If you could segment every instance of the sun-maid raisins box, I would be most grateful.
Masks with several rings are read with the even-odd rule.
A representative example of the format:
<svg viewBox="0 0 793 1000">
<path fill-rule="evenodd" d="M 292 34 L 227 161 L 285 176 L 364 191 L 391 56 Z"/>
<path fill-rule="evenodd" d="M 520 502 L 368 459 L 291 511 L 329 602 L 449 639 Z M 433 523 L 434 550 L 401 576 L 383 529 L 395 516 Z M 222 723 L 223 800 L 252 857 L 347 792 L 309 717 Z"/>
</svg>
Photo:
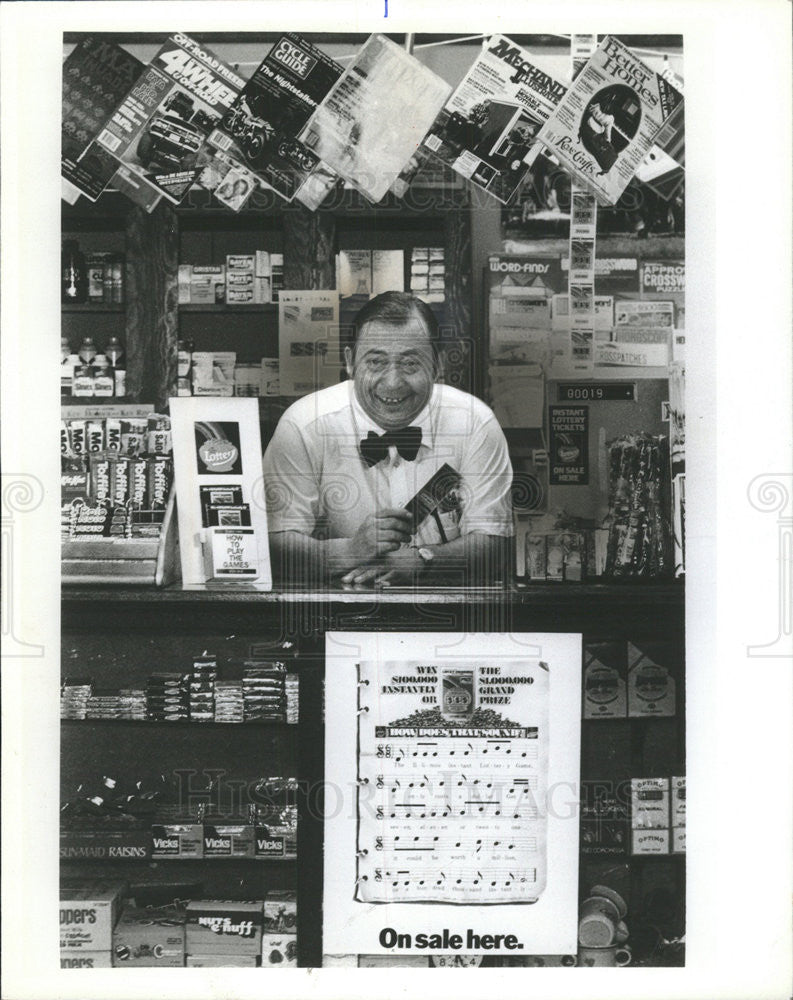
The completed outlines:
<svg viewBox="0 0 793 1000">
<path fill-rule="evenodd" d="M 126 883 L 118 880 L 94 879 L 66 880 L 60 890 L 60 903 L 59 914 L 61 951 L 82 950 L 91 952 L 110 951 L 112 943 L 112 934 L 119 912 L 121 900 L 126 890 Z"/>
</svg>

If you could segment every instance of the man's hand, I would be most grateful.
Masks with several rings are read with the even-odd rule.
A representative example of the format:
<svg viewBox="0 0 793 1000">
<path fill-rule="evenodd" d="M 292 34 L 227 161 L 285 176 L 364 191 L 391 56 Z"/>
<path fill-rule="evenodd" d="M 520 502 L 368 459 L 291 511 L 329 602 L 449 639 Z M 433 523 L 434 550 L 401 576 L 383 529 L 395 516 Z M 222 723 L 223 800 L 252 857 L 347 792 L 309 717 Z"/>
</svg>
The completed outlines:
<svg viewBox="0 0 793 1000">
<path fill-rule="evenodd" d="M 376 513 L 368 515 L 355 533 L 349 540 L 349 555 L 359 565 L 381 558 L 399 549 L 402 544 L 409 541 L 412 533 L 412 517 L 405 509 L 385 508 Z"/>
<path fill-rule="evenodd" d="M 388 553 L 375 565 L 362 565 L 344 575 L 341 579 L 341 583 L 354 586 L 372 585 L 385 586 L 415 582 L 419 574 L 424 568 L 424 564 L 416 548 L 402 547 L 397 550 Z"/>
</svg>

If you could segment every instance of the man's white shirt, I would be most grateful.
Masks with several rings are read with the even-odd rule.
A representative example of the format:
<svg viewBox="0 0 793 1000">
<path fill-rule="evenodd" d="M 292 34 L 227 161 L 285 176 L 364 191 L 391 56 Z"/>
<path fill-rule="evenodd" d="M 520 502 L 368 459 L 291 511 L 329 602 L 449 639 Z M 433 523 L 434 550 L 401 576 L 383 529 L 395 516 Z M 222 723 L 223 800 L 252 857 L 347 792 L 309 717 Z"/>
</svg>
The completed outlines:
<svg viewBox="0 0 793 1000">
<path fill-rule="evenodd" d="M 296 400 L 283 415 L 262 460 L 267 501 L 268 527 L 271 532 L 294 531 L 322 538 L 351 538 L 367 515 L 386 508 L 403 508 L 445 463 L 461 476 L 462 515 L 459 533 L 477 532 L 506 537 L 513 533 L 510 491 L 512 473 L 505 436 L 491 410 L 478 398 L 446 385 L 435 384 L 427 406 L 410 424 L 422 430 L 422 441 L 415 461 L 406 461 L 392 444 L 387 457 L 370 468 L 362 458 L 359 446 L 370 430 L 380 436 L 384 431 L 367 416 L 356 399 L 353 381 L 347 381 Z M 416 543 L 430 544 L 441 539 L 433 537 L 431 523 Z"/>
</svg>

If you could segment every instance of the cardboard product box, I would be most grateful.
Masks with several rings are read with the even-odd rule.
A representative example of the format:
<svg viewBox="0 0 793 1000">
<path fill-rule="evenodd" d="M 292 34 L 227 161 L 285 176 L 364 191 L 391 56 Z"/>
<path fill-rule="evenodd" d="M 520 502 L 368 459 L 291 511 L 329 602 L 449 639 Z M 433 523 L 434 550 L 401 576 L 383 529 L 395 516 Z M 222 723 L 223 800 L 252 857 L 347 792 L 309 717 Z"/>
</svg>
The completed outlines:
<svg viewBox="0 0 793 1000">
<path fill-rule="evenodd" d="M 563 533 L 558 532 L 550 533 L 546 536 L 546 580 L 554 582 L 562 582 L 564 578 L 564 556 Z"/>
<path fill-rule="evenodd" d="M 669 652 L 664 643 L 652 643 L 640 648 L 629 641 L 628 646 L 628 714 L 632 717 L 666 717 L 675 715 L 676 686 L 674 678 L 671 674 L 666 662 Z"/>
<path fill-rule="evenodd" d="M 262 940 L 261 963 L 263 967 L 287 968 L 297 966 L 297 938 L 293 935 L 263 933 Z"/>
<path fill-rule="evenodd" d="M 203 830 L 204 858 L 241 857 L 254 858 L 254 827 L 248 824 L 238 824 L 204 819 Z"/>
<path fill-rule="evenodd" d="M 684 826 L 675 828 L 672 831 L 672 853 L 677 854 L 686 853 L 686 829 Z"/>
<path fill-rule="evenodd" d="M 192 265 L 188 264 L 178 264 L 178 271 L 177 285 L 178 295 L 178 304 L 191 304 Z"/>
<path fill-rule="evenodd" d="M 400 250 L 373 250 L 371 254 L 371 295 L 377 295 L 386 291 L 404 291 L 404 252 Z"/>
<path fill-rule="evenodd" d="M 271 278 L 271 261 L 270 252 L 263 250 L 256 250 L 254 257 L 254 275 L 258 278 Z"/>
<path fill-rule="evenodd" d="M 271 265 L 271 301 L 277 303 L 279 299 L 279 293 L 283 286 L 283 269 L 284 265 L 283 254 L 271 253 L 270 257 Z"/>
<path fill-rule="evenodd" d="M 243 968 L 259 967 L 259 956 L 211 954 L 193 954 L 186 956 L 185 966 L 190 967 L 213 967 L 222 968 L 226 967 Z"/>
<path fill-rule="evenodd" d="M 154 823 L 151 828 L 152 842 L 152 858 L 194 859 L 203 857 L 203 829 L 202 825 L 191 820 L 180 822 Z"/>
<path fill-rule="evenodd" d="M 337 256 L 337 288 L 341 296 L 364 295 L 369 297 L 372 293 L 372 251 L 363 249 L 361 250 L 341 250 Z"/>
<path fill-rule="evenodd" d="M 656 829 L 648 830 L 633 829 L 632 834 L 632 854 L 636 855 L 647 854 L 664 855 L 669 853 L 670 843 L 670 833 L 668 829 Z"/>
<path fill-rule="evenodd" d="M 295 892 L 285 890 L 273 890 L 267 893 L 264 903 L 264 931 L 273 934 L 297 934 L 297 904 Z"/>
<path fill-rule="evenodd" d="M 112 968 L 112 963 L 111 951 L 102 951 L 92 952 L 80 950 L 72 951 L 62 949 L 60 955 L 60 969 L 81 969 Z"/>
<path fill-rule="evenodd" d="M 271 302 L 271 280 L 270 276 L 263 277 L 261 276 L 254 276 L 253 292 L 254 294 L 253 301 L 257 304 L 266 304 Z"/>
<path fill-rule="evenodd" d="M 123 910 L 113 933 L 113 967 L 183 967 L 185 958 L 185 915 L 173 909 L 154 910 L 128 907 Z"/>
<path fill-rule="evenodd" d="M 631 825 L 634 830 L 643 829 L 669 829 L 669 778 L 631 778 Z"/>
<path fill-rule="evenodd" d="M 585 855 L 609 857 L 626 854 L 629 837 L 629 826 L 626 794 L 618 789 L 608 789 L 609 782 L 583 782 L 582 789 L 581 818 L 581 853 Z"/>
<path fill-rule="evenodd" d="M 234 396 L 234 370 L 236 363 L 236 352 L 206 351 L 208 352 L 192 352 L 192 379 L 194 395 L 227 396 Z"/>
<path fill-rule="evenodd" d="M 585 645 L 584 652 L 583 714 L 584 719 L 605 718 L 625 718 L 627 714 L 626 668 L 625 647 L 623 643 L 599 643 Z"/>
<path fill-rule="evenodd" d="M 195 900 L 188 903 L 186 910 L 186 950 L 188 955 L 211 954 L 257 956 L 261 954 L 261 947 L 263 920 L 263 902 L 258 901 Z"/>
<path fill-rule="evenodd" d="M 262 357 L 261 362 L 261 386 L 260 395 L 267 397 L 278 397 L 280 394 L 280 389 L 279 358 Z"/>
<path fill-rule="evenodd" d="M 672 828 L 684 828 L 686 824 L 686 779 L 684 775 L 679 777 L 672 777 L 670 780 L 671 802 L 670 801 L 671 823 Z"/>
<path fill-rule="evenodd" d="M 90 952 L 109 952 L 112 945 L 112 933 L 120 910 L 121 900 L 127 889 L 126 881 L 104 879 L 81 879 L 77 880 L 66 880 L 61 884 L 59 913 L 60 931 L 60 947 L 62 951 L 80 950 Z"/>
<path fill-rule="evenodd" d="M 190 294 L 192 303 L 214 304 L 223 302 L 225 297 L 225 265 L 193 265 L 191 269 L 191 277 Z"/>
<path fill-rule="evenodd" d="M 113 859 L 128 859 L 145 860 L 151 856 L 151 835 L 149 829 L 119 831 L 115 830 L 66 830 L 60 832 L 60 859 L 102 860 Z"/>
<path fill-rule="evenodd" d="M 233 273 L 242 273 L 246 272 L 255 273 L 256 261 L 256 253 L 252 254 L 231 254 L 226 256 L 226 277 Z"/>
<path fill-rule="evenodd" d="M 229 286 L 226 291 L 226 303 L 230 305 L 254 304 L 254 291 L 252 283 L 250 287 L 233 287 Z"/>
<path fill-rule="evenodd" d="M 545 581 L 547 576 L 547 565 L 546 536 L 542 534 L 527 534 L 525 541 L 525 560 L 526 578 L 530 581 Z"/>
</svg>

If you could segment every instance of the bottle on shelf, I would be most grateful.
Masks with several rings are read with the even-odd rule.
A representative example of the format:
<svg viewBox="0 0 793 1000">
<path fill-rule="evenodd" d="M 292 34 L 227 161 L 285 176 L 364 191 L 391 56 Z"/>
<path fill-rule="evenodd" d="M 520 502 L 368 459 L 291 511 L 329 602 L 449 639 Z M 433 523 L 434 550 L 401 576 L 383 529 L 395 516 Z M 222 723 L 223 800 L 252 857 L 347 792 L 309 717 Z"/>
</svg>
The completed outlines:
<svg viewBox="0 0 793 1000">
<path fill-rule="evenodd" d="M 117 336 L 112 336 L 107 344 L 104 352 L 110 365 L 114 368 L 119 367 L 123 358 L 124 352 L 120 341 Z"/>
<path fill-rule="evenodd" d="M 84 365 L 91 365 L 97 354 L 97 348 L 93 339 L 90 335 L 83 338 L 78 351 L 79 357 Z"/>
<path fill-rule="evenodd" d="M 78 240 L 67 240 L 63 242 L 62 253 L 62 303 L 85 303 L 88 298 L 88 276 L 86 259 L 80 250 Z"/>
<path fill-rule="evenodd" d="M 114 387 L 113 396 L 122 397 L 126 394 L 126 371 L 124 363 L 124 353 L 123 348 L 118 337 L 114 336 L 110 338 L 105 350 L 105 354 L 109 362 L 114 381 Z"/>
<path fill-rule="evenodd" d="M 94 396 L 109 397 L 115 394 L 114 388 L 115 384 L 114 373 L 110 366 L 108 359 L 105 354 L 97 354 L 94 358 L 93 362 L 94 372 Z"/>
</svg>

